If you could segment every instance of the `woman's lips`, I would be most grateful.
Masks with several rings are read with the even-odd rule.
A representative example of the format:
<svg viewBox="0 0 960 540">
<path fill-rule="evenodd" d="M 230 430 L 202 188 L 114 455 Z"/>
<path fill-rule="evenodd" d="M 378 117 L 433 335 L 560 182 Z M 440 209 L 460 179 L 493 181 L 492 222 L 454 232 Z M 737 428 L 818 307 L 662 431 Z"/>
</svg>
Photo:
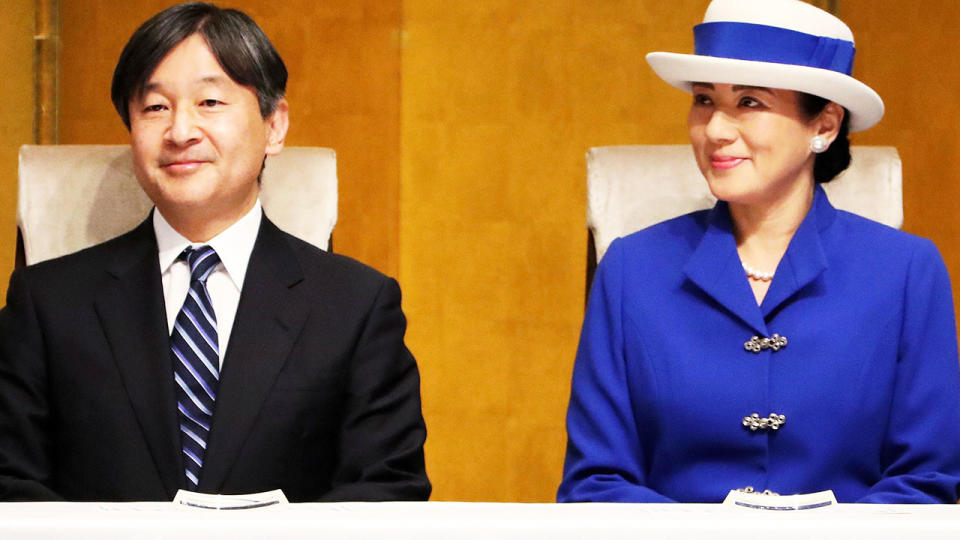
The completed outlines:
<svg viewBox="0 0 960 540">
<path fill-rule="evenodd" d="M 711 166 L 716 169 L 727 170 L 735 167 L 746 160 L 746 158 L 731 157 L 723 156 L 711 156 Z"/>
</svg>

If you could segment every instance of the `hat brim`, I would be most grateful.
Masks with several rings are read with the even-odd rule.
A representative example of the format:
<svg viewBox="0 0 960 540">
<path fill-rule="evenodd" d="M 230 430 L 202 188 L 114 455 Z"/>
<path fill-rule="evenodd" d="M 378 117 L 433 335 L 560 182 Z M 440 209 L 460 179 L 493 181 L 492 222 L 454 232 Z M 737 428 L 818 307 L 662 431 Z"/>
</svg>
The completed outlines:
<svg viewBox="0 0 960 540">
<path fill-rule="evenodd" d="M 652 52 L 645 57 L 658 76 L 674 87 L 690 92 L 692 82 L 736 84 L 793 90 L 816 95 L 837 103 L 846 108 L 850 113 L 850 132 L 856 132 L 866 130 L 879 122 L 884 113 L 884 104 L 879 95 L 867 85 L 845 74 L 821 68 L 697 55 L 662 52 Z"/>
</svg>

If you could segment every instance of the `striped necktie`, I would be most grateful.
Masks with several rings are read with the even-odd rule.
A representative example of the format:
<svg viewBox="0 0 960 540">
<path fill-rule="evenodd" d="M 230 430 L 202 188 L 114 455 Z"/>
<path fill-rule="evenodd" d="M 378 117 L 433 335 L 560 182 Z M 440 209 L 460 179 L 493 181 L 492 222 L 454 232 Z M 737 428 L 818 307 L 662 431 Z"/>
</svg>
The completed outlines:
<svg viewBox="0 0 960 540">
<path fill-rule="evenodd" d="M 182 307 L 176 318 L 170 341 L 179 414 L 179 422 L 185 475 L 189 489 L 196 490 L 198 485 L 219 382 L 219 351 L 216 318 L 206 284 L 207 279 L 216 267 L 220 260 L 213 248 L 205 245 L 195 248 L 187 247 L 177 259 L 188 261 L 191 273 L 189 289 Z"/>
</svg>

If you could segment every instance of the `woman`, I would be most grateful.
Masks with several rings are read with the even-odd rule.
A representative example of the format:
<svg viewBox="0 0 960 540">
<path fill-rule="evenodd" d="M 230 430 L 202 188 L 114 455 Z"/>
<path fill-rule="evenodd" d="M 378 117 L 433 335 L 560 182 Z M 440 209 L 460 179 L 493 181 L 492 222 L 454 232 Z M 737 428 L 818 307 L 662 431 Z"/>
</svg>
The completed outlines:
<svg viewBox="0 0 960 540">
<path fill-rule="evenodd" d="M 883 116 L 883 103 L 873 90 L 851 77 L 854 41 L 847 26 L 833 16 L 799 0 L 713 0 L 696 32 L 696 55 L 653 53 L 646 58 L 661 78 L 694 94 L 687 122 L 696 160 L 718 202 L 713 209 L 679 217 L 613 242 L 599 267 L 592 289 L 577 356 L 567 421 L 569 441 L 559 501 L 720 502 L 730 490 L 747 488 L 784 494 L 833 490 L 839 502 L 957 502 L 960 473 L 960 381 L 951 288 L 945 267 L 933 243 L 833 208 L 818 184 L 831 180 L 850 163 L 848 132 L 869 128 Z"/>
</svg>

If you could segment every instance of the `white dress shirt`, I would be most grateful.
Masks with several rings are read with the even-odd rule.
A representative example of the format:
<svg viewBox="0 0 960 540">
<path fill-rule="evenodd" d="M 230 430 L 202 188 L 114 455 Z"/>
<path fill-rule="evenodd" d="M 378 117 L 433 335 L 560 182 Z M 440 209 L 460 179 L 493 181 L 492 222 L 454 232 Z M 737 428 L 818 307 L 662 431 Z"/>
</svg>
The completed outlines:
<svg viewBox="0 0 960 540">
<path fill-rule="evenodd" d="M 215 250 L 221 261 L 207 280 L 207 287 L 216 316 L 220 363 L 222 367 L 249 261 L 259 229 L 262 217 L 261 204 L 259 198 L 252 209 L 244 216 L 228 228 L 207 242 L 193 243 L 176 231 L 155 208 L 153 215 L 153 225 L 159 250 L 159 260 L 168 327 L 168 333 L 172 331 L 176 317 L 182 307 L 188 291 L 190 282 L 190 270 L 186 261 L 176 259 L 187 246 L 197 247 L 203 245 L 209 245 Z"/>
</svg>

